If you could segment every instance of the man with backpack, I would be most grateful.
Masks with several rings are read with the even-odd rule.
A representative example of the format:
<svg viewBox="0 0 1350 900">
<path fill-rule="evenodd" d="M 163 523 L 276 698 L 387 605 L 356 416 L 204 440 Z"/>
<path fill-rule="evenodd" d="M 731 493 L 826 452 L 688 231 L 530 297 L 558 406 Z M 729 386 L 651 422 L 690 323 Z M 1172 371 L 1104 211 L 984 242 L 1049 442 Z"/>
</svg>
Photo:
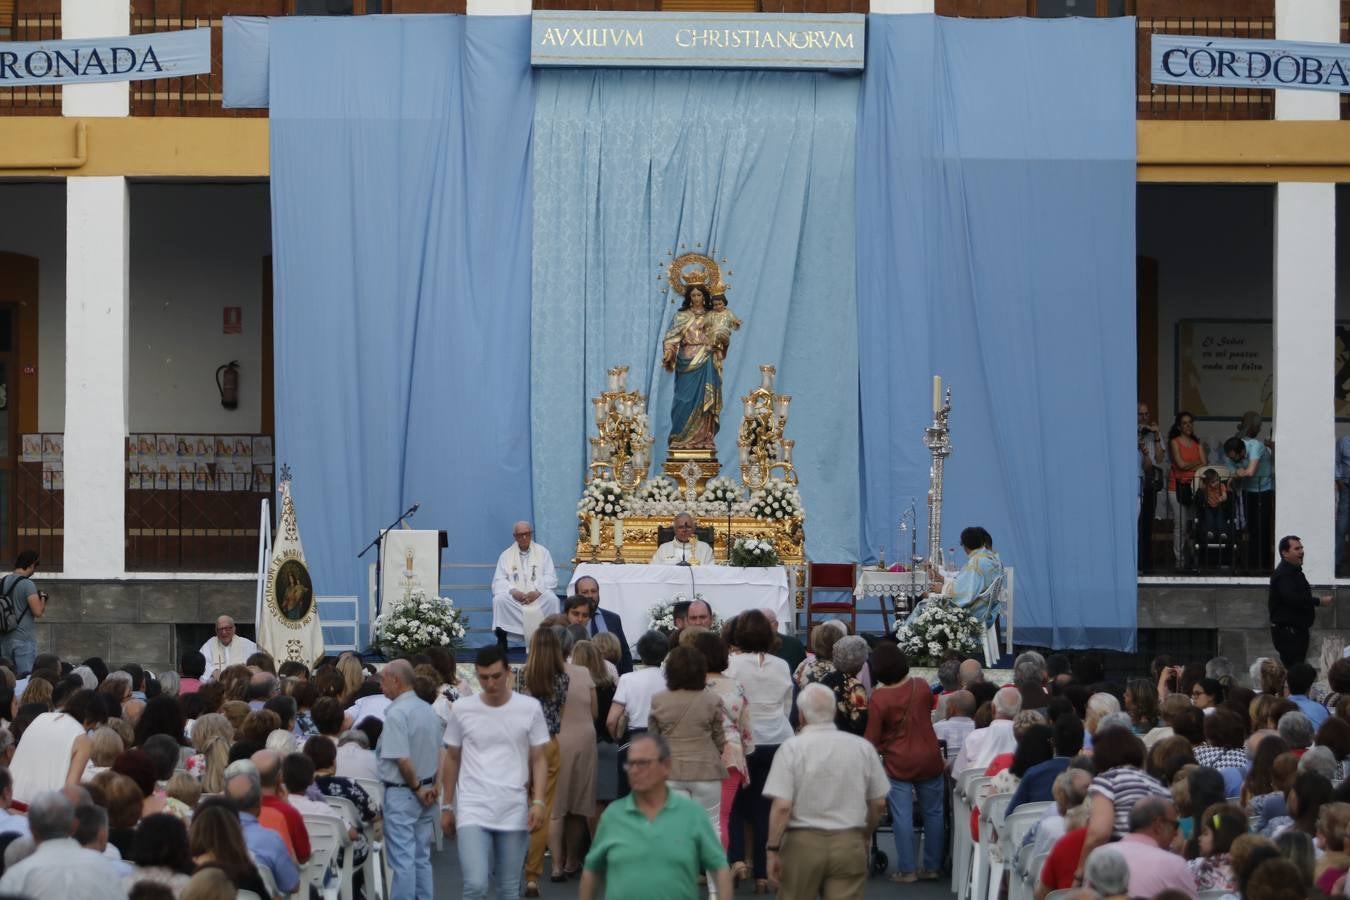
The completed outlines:
<svg viewBox="0 0 1350 900">
<path fill-rule="evenodd" d="M 36 655 L 36 620 L 45 613 L 46 595 L 38 591 L 32 579 L 38 564 L 38 554 L 31 550 L 24 550 L 16 558 L 14 571 L 0 580 L 0 655 L 13 661 L 16 675 L 26 675 L 32 671 Z"/>
</svg>

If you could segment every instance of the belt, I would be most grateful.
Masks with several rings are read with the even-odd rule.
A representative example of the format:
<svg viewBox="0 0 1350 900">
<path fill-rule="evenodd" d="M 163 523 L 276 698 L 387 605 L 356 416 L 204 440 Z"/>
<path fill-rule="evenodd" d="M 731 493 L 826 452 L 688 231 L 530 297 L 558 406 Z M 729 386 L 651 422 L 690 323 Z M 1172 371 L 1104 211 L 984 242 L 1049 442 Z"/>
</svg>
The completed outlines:
<svg viewBox="0 0 1350 900">
<path fill-rule="evenodd" d="M 387 788 L 402 788 L 412 790 L 414 788 L 409 788 L 405 783 L 401 782 L 397 783 L 384 781 L 381 783 Z M 418 788 L 434 784 L 434 777 L 429 777 L 419 782 Z"/>
</svg>

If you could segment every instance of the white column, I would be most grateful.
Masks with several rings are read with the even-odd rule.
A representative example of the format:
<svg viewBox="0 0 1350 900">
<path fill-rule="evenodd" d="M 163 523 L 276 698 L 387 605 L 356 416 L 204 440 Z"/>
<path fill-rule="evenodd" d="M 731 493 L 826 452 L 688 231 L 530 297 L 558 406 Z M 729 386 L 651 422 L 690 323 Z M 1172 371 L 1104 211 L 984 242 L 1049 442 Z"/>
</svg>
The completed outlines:
<svg viewBox="0 0 1350 900">
<path fill-rule="evenodd" d="M 66 392 L 64 452 L 65 506 L 64 573 L 93 579 L 124 575 L 125 440 L 128 420 L 128 355 L 129 311 L 128 272 L 129 209 L 126 178 L 118 177 L 72 177 L 67 179 L 66 349 Z"/>
<path fill-rule="evenodd" d="M 1307 548 L 1305 571 L 1314 584 L 1328 584 L 1334 576 L 1334 461 L 1335 423 L 1333 394 L 1335 298 L 1335 185 L 1285 182 L 1277 184 L 1275 218 L 1275 292 L 1274 301 L 1276 486 L 1275 539 L 1287 534 L 1299 534 Z M 1276 0 L 1276 38 L 1282 40 L 1339 42 L 1339 3 L 1334 0 Z M 1339 120 L 1339 94 L 1316 91 L 1280 90 L 1276 92 L 1276 120 Z"/>
<path fill-rule="evenodd" d="M 868 10 L 872 13 L 891 14 L 925 13 L 930 14 L 935 13 L 935 0 L 872 0 Z"/>
<path fill-rule="evenodd" d="M 1276 40 L 1339 43 L 1339 0 L 1276 0 Z M 1303 90 L 1277 90 L 1275 94 L 1276 120 L 1339 120 L 1339 94 L 1334 92 Z"/>
<path fill-rule="evenodd" d="M 62 35 L 64 39 L 123 36 L 130 33 L 130 0 L 63 0 L 61 5 L 62 21 Z M 63 87 L 63 114 L 67 116 L 127 116 L 129 111 L 129 81 Z"/>
</svg>

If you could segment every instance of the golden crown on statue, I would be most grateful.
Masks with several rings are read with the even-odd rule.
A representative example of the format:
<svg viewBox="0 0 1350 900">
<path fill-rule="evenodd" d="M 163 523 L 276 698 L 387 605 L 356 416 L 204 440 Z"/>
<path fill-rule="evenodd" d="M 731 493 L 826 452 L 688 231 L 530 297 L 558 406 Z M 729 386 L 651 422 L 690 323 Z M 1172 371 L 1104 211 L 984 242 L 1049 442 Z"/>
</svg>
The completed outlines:
<svg viewBox="0 0 1350 900">
<path fill-rule="evenodd" d="M 724 296 L 731 285 L 723 280 L 721 266 L 711 256 L 698 252 L 685 252 L 673 258 L 665 268 L 665 278 L 669 284 L 669 290 L 682 297 L 687 288 L 691 286 L 701 286 L 708 290 L 711 296 Z M 727 275 L 733 274 L 728 270 Z"/>
</svg>

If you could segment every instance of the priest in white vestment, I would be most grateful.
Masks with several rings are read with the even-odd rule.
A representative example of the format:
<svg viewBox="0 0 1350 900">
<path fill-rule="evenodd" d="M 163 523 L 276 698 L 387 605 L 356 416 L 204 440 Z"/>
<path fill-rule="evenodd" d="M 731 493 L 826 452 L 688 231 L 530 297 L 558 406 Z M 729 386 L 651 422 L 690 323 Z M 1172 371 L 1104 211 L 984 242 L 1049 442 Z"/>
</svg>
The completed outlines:
<svg viewBox="0 0 1350 900">
<path fill-rule="evenodd" d="M 536 622 L 559 612 L 559 602 L 555 592 L 558 583 L 554 563 L 548 550 L 532 540 L 533 532 L 530 523 L 522 521 L 515 524 L 513 532 L 515 544 L 503 551 L 498 560 L 492 583 L 493 603 L 493 627 L 516 636 L 523 636 L 525 612 L 529 607 L 531 619 Z"/>
<path fill-rule="evenodd" d="M 673 527 L 675 538 L 660 545 L 650 560 L 650 564 L 677 565 L 686 562 L 691 565 L 712 565 L 714 561 L 712 546 L 697 539 L 695 521 L 693 516 L 687 513 L 680 513 L 674 518 Z"/>
<path fill-rule="evenodd" d="M 205 659 L 206 666 L 201 682 L 213 681 L 222 670 L 232 665 L 244 665 L 248 658 L 258 651 L 257 645 L 252 641 L 236 634 L 235 624 L 232 618 L 223 614 L 216 620 L 215 627 L 216 634 L 202 645 L 200 651 Z"/>
</svg>

